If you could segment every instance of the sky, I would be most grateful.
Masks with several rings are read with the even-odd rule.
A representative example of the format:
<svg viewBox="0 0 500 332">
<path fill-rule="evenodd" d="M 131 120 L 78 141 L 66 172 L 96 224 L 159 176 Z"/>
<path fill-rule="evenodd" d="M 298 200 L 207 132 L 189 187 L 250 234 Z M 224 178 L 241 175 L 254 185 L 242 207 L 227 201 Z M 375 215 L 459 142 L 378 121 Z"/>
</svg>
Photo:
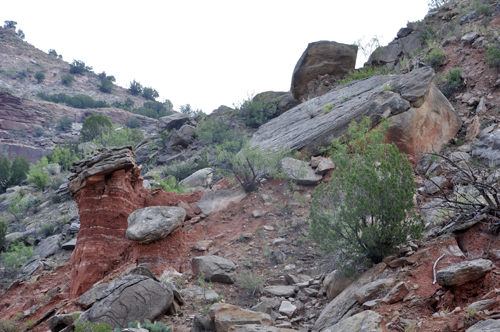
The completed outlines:
<svg viewBox="0 0 500 332">
<path fill-rule="evenodd" d="M 109 75 L 114 75 L 118 85 L 128 88 L 130 82 L 135 79 L 146 87 L 152 87 L 160 93 L 159 102 L 169 98 L 177 111 L 181 105 L 189 103 L 194 108 L 209 113 L 220 106 L 237 104 L 250 95 L 266 91 L 289 91 L 292 73 L 296 63 L 309 43 L 322 40 L 351 44 L 360 39 L 368 40 L 374 36 L 379 38 L 381 45 L 385 45 L 395 38 L 398 30 L 409 22 L 423 19 L 428 10 L 427 0 L 329 0 L 289 1 L 269 0 L 196 1 L 180 0 L 147 1 L 83 0 L 17 0 L 3 2 L 0 14 L 0 22 L 7 20 L 17 21 L 17 27 L 25 33 L 27 42 L 44 51 L 55 49 L 65 61 L 82 60 L 97 73 L 104 71 Z M 356 66 L 361 67 L 366 59 L 359 51 Z"/>
</svg>

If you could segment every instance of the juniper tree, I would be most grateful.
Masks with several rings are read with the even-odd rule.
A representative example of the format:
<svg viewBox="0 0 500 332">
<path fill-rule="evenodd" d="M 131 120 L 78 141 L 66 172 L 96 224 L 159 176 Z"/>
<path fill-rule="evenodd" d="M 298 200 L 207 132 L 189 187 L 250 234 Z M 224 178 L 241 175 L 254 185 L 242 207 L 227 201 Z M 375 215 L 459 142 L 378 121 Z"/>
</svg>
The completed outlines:
<svg viewBox="0 0 500 332">
<path fill-rule="evenodd" d="M 353 122 L 349 128 L 349 134 L 353 139 L 344 145 L 338 140 L 334 141 L 332 158 L 336 166 L 336 169 L 327 185 L 321 185 L 316 188 L 310 209 L 311 237 L 326 250 L 336 255 L 338 266 L 343 267 L 346 274 L 355 273 L 354 268 L 369 262 L 377 263 L 393 251 L 395 246 L 405 242 L 409 234 L 416 237 L 422 232 L 422 222 L 414 213 L 414 203 L 413 198 L 415 191 L 412 169 L 405 155 L 393 144 L 384 144 L 385 138 L 382 133 L 375 130 L 368 132 L 371 127 L 369 118 L 364 118 L 359 125 Z M 387 123 L 381 127 L 387 128 Z"/>
</svg>

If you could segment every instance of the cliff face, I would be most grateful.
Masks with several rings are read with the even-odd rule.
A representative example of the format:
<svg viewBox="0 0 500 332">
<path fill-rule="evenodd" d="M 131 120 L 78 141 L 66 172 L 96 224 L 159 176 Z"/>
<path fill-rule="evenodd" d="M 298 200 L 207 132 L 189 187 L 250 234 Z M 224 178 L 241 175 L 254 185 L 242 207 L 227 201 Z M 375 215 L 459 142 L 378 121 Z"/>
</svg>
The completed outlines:
<svg viewBox="0 0 500 332">
<path fill-rule="evenodd" d="M 152 191 L 143 187 L 143 180 L 140 176 L 141 167 L 136 167 L 134 156 L 131 147 L 105 149 L 101 154 L 82 160 L 75 166 L 69 186 L 70 192 L 77 203 L 79 208 L 81 226 L 76 247 L 71 258 L 72 267 L 70 297 L 75 298 L 91 288 L 94 283 L 100 280 L 108 273 L 126 262 L 147 263 L 158 274 L 168 267 L 178 269 L 186 261 L 175 253 L 182 247 L 188 245 L 186 240 L 189 236 L 180 229 L 165 238 L 149 244 L 140 244 L 129 240 L 125 237 L 128 216 L 135 210 L 150 206 L 177 206 L 183 201 L 196 211 L 195 203 L 204 195 L 199 191 L 191 194 L 177 194 L 158 190 Z M 190 211 L 188 218 L 194 214 Z"/>
</svg>

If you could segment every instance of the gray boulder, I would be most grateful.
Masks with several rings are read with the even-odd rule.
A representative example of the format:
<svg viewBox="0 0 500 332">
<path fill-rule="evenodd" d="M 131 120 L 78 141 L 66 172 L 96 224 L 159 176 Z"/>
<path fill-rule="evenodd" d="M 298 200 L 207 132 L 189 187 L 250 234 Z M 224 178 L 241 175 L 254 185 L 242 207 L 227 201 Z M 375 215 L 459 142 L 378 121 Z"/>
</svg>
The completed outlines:
<svg viewBox="0 0 500 332">
<path fill-rule="evenodd" d="M 212 168 L 206 168 L 199 170 L 189 176 L 181 181 L 181 184 L 188 187 L 189 188 L 195 188 L 197 187 L 210 188 L 212 181 L 213 176 L 213 172 Z"/>
<path fill-rule="evenodd" d="M 301 150 L 314 156 L 319 153 L 319 147 L 330 146 L 333 139 L 341 137 L 347 133 L 349 123 L 360 120 L 365 116 L 371 117 L 373 127 L 383 119 L 389 118 L 392 122 L 386 136 L 402 151 L 409 153 L 432 151 L 439 151 L 442 145 L 455 136 L 462 123 L 450 103 L 433 84 L 434 71 L 426 66 L 404 75 L 376 76 L 342 85 L 324 95 L 305 102 L 293 108 L 263 125 L 252 135 L 251 144 L 266 150 L 278 150 L 284 145 L 293 150 Z M 331 103 L 335 106 L 330 112 L 324 113 L 324 106 Z M 383 89 L 388 86 L 391 90 Z"/>
<path fill-rule="evenodd" d="M 182 289 L 182 292 L 186 294 L 186 296 L 188 296 L 196 298 L 203 298 L 210 301 L 219 297 L 219 294 L 213 290 L 212 289 L 208 289 L 197 286 L 196 286 L 191 287 Z"/>
<path fill-rule="evenodd" d="M 394 279 L 390 278 L 382 279 L 373 281 L 367 284 L 362 287 L 354 294 L 358 302 L 361 304 L 371 300 L 377 299 L 383 292 L 388 290 L 394 283 Z"/>
<path fill-rule="evenodd" d="M 281 286 L 277 285 L 279 286 L 268 286 L 263 289 L 264 294 L 271 296 L 276 296 L 281 297 L 281 296 L 285 297 L 289 297 L 294 295 L 295 293 L 295 287 L 293 286 Z"/>
<path fill-rule="evenodd" d="M 79 297 L 77 304 L 86 309 L 90 308 L 96 301 L 104 292 L 108 287 L 110 285 L 107 283 L 101 283 L 95 285 L 90 289 Z"/>
<path fill-rule="evenodd" d="M 34 249 L 34 254 L 39 256 L 42 258 L 46 258 L 56 253 L 56 252 L 60 247 L 60 242 L 62 238 L 62 237 L 59 233 L 58 235 L 54 235 L 46 238 L 41 241 L 40 242 Z"/>
<path fill-rule="evenodd" d="M 179 130 L 173 131 L 171 133 L 169 137 L 169 144 L 173 146 L 174 146 L 178 145 L 183 147 L 186 148 L 194 141 L 196 128 L 190 125 L 184 124 Z"/>
<path fill-rule="evenodd" d="M 282 159 L 281 166 L 286 172 L 297 184 L 306 185 L 314 185 L 321 181 L 322 177 L 321 175 L 316 174 L 314 170 L 306 163 L 296 159 L 287 157 Z"/>
<path fill-rule="evenodd" d="M 424 185 L 425 192 L 432 195 L 433 194 L 440 192 L 442 190 L 439 188 L 444 188 L 448 183 L 447 179 L 443 176 L 435 176 L 425 182 Z"/>
<path fill-rule="evenodd" d="M 493 168 L 497 168 L 500 164 L 500 129 L 495 131 L 482 135 L 479 139 L 475 141 L 472 150 L 472 157 L 478 160 L 488 167 Z"/>
<path fill-rule="evenodd" d="M 493 308 L 498 307 L 499 302 L 497 299 L 493 298 L 489 299 L 477 301 L 471 304 L 467 307 L 466 311 L 471 312 L 469 311 L 474 309 L 473 308 L 477 311 L 481 311 L 493 309 Z"/>
<path fill-rule="evenodd" d="M 178 207 L 158 206 L 153 206 L 134 211 L 128 218 L 128 227 L 126 233 L 127 239 L 143 243 L 148 243 L 165 237 L 180 226 L 186 216 L 186 211 L 182 208 Z"/>
<path fill-rule="evenodd" d="M 82 314 L 80 313 L 82 312 L 74 312 L 70 314 L 65 314 L 55 315 L 49 318 L 48 321 L 49 327 L 51 332 L 58 332 L 62 331 L 69 326 L 72 326 L 74 321 L 73 316 L 73 314 L 78 313 Z"/>
<path fill-rule="evenodd" d="M 23 264 L 20 270 L 20 275 L 19 279 L 29 280 L 32 274 L 36 271 L 40 269 L 43 269 L 43 265 L 41 261 L 36 257 L 33 257 Z"/>
<path fill-rule="evenodd" d="M 449 266 L 440 270 L 436 272 L 436 279 L 438 284 L 442 286 L 448 286 L 448 287 L 461 285 L 474 280 L 478 279 L 483 276 L 489 272 L 493 269 L 493 263 L 489 260 L 481 259 L 477 259 L 479 260 L 466 261 Z"/>
<path fill-rule="evenodd" d="M 251 324 L 264 325 L 268 326 L 272 325 L 272 319 L 270 315 L 263 313 L 243 309 L 233 305 L 220 303 L 216 303 L 210 307 L 208 314 L 215 324 L 216 330 L 218 332 L 228 332 L 232 326 L 239 325 L 247 325 Z"/>
<path fill-rule="evenodd" d="M 194 331 L 197 332 L 216 332 L 215 324 L 212 320 L 208 318 L 203 316 L 195 315 L 193 322 Z"/>
<path fill-rule="evenodd" d="M 128 275 L 120 279 L 111 283 L 106 291 L 99 297 L 94 305 L 79 318 L 93 323 L 98 322 L 103 322 L 109 324 L 112 328 L 119 327 L 125 327 L 129 322 L 133 322 L 137 320 L 142 322 L 146 319 L 153 321 L 169 309 L 172 304 L 174 297 L 171 287 L 165 283 L 159 283 L 145 276 L 137 275 Z"/>
<path fill-rule="evenodd" d="M 147 264 L 139 264 L 139 265 L 131 270 L 130 271 L 128 274 L 131 275 L 140 275 L 148 277 L 158 282 L 160 281 L 157 277 L 150 269 Z"/>
<path fill-rule="evenodd" d="M 477 323 L 471 327 L 466 330 L 466 332 L 500 332 L 500 320 L 489 319 Z"/>
<path fill-rule="evenodd" d="M 77 239 L 75 238 L 61 245 L 61 248 L 65 250 L 74 250 L 76 246 Z"/>
<path fill-rule="evenodd" d="M 244 199 L 248 194 L 242 189 L 237 190 L 218 190 L 207 194 L 202 197 L 196 204 L 201 210 L 205 215 L 218 211 L 225 208 L 231 203 L 238 203 Z"/>
<path fill-rule="evenodd" d="M 166 130 L 168 131 L 172 131 L 174 129 L 178 130 L 179 129 L 186 123 L 189 121 L 189 117 L 187 114 L 181 113 L 175 113 L 168 116 L 160 118 L 157 123 L 157 132 L 160 133 Z"/>
<path fill-rule="evenodd" d="M 382 323 L 382 316 L 375 312 L 370 310 L 367 310 L 341 321 L 338 323 L 323 330 L 323 332 L 359 332 L 364 331 L 377 332 L 381 332 L 386 331 L 385 327 Z"/>
<path fill-rule="evenodd" d="M 234 283 L 235 279 L 235 273 L 236 265 L 232 262 L 224 258 L 216 256 L 210 255 L 212 256 L 206 256 L 196 257 L 192 259 L 191 267 L 192 269 L 193 275 L 197 276 L 198 275 L 203 274 L 206 280 L 223 283 Z"/>
<path fill-rule="evenodd" d="M 253 324 L 250 324 L 246 325 L 239 325 L 231 326 L 228 331 L 231 332 L 290 332 L 297 331 L 289 328 L 279 328 L 271 326 Z"/>
<path fill-rule="evenodd" d="M 295 100 L 302 101 L 308 98 L 309 96 L 314 97 L 321 95 L 329 91 L 325 87 L 347 73 L 355 67 L 357 52 L 357 47 L 350 45 L 338 43 L 331 41 L 317 41 L 309 44 L 301 56 L 296 64 L 292 74 L 291 91 Z M 328 79 L 324 82 L 316 82 L 319 76 L 325 76 L 326 74 Z"/>
<path fill-rule="evenodd" d="M 323 282 L 323 286 L 325 289 L 329 300 L 333 300 L 337 296 L 354 281 L 346 277 L 343 272 L 339 270 L 335 270 L 326 276 Z"/>
</svg>

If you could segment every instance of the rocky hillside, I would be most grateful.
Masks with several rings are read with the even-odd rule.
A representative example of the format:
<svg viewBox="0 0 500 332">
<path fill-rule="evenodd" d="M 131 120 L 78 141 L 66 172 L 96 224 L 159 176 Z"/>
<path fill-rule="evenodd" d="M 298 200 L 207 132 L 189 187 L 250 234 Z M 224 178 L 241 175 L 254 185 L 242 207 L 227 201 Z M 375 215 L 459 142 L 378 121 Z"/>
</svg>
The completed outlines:
<svg viewBox="0 0 500 332">
<path fill-rule="evenodd" d="M 89 114 L 104 114 L 115 123 L 123 123 L 131 116 L 139 117 L 148 136 L 136 146 L 109 147 L 88 154 L 65 173 L 57 162 L 37 171 L 50 173 L 52 180 L 44 185 L 23 181 L 0 196 L 0 219 L 7 223 L 0 270 L 0 331 L 52 331 L 91 330 L 91 324 L 103 323 L 119 330 L 138 320 L 148 330 L 147 320 L 158 320 L 178 331 L 303 331 L 491 331 L 500 329 L 500 243 L 498 239 L 500 210 L 500 151 L 497 106 L 500 102 L 498 88 L 500 6 L 497 2 L 452 0 L 430 11 L 424 19 L 402 28 L 393 42 L 374 51 L 364 69 L 353 70 L 356 56 L 352 46 L 327 41 L 311 42 L 294 67 L 290 92 L 265 92 L 233 109 L 222 105 L 210 115 L 175 113 L 153 120 L 115 108 L 79 109 L 13 95 L 38 82 L 9 78 L 11 92 L 0 93 L 0 126 L 3 145 L 47 149 L 58 143 L 77 142 L 80 124 Z M 339 170 L 324 149 L 335 139 L 345 137 L 348 124 L 366 117 L 371 120 L 371 130 L 379 130 L 383 120 L 390 120 L 385 138 L 407 156 L 415 184 L 414 203 L 424 222 L 421 238 L 408 238 L 381 259 L 366 266 L 357 266 L 356 277 L 348 277 L 311 237 L 312 212 L 322 207 L 314 203 L 315 192 Z M 68 65 L 31 47 L 10 31 L 2 31 L 3 40 L 10 40 L 5 52 L 19 51 L 14 62 L 28 64 L 38 51 L 41 65 L 68 71 Z M 274 169 L 253 163 L 254 187 L 245 192 L 245 180 L 235 167 L 232 175 L 225 172 L 237 163 L 238 152 L 248 142 Z M 36 139 L 31 130 L 65 114 L 74 120 L 73 131 Z M 91 95 L 93 74 L 87 73 L 74 85 Z M 294 157 L 280 158 L 284 146 L 297 153 Z M 282 170 L 281 179 L 268 176 L 275 169 Z M 130 327 L 127 331 L 146 331 Z"/>
</svg>

